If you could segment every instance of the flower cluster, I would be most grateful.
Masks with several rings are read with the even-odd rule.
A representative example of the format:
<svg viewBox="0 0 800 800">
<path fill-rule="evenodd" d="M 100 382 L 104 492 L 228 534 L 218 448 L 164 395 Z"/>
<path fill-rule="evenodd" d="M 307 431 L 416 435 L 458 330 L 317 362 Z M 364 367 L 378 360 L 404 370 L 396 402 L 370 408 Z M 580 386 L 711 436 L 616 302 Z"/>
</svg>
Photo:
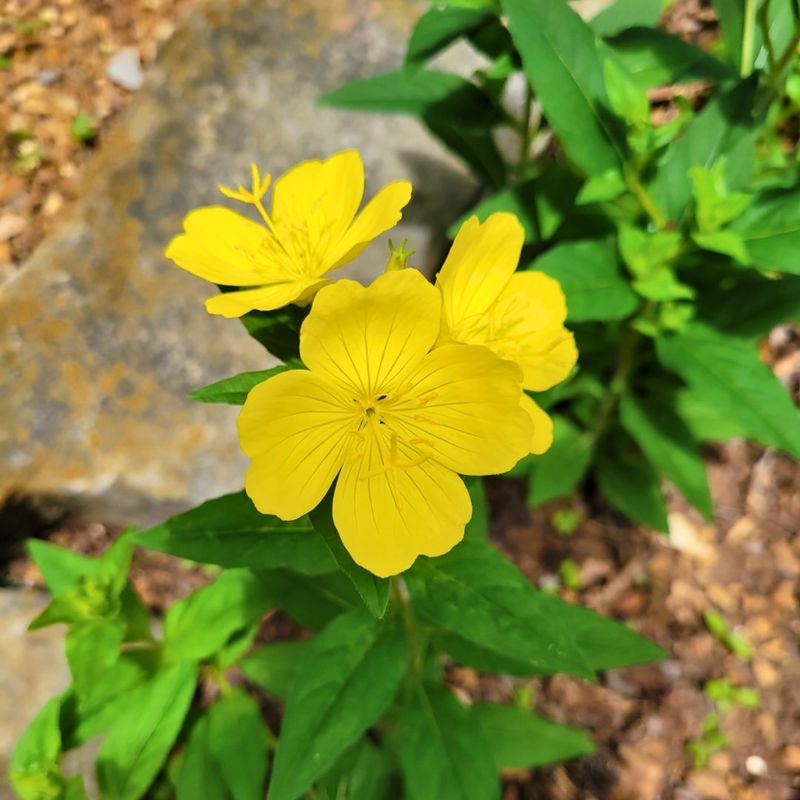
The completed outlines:
<svg viewBox="0 0 800 800">
<path fill-rule="evenodd" d="M 515 273 L 523 242 L 523 230 L 513 214 L 495 213 L 482 224 L 473 216 L 460 229 L 434 286 L 418 270 L 398 268 L 398 258 L 390 259 L 392 268 L 366 287 L 347 279 L 328 284 L 327 273 L 355 257 L 376 236 L 394 226 L 410 197 L 411 186 L 402 180 L 383 188 L 356 217 L 364 186 L 363 165 L 357 153 L 349 150 L 322 161 L 303 162 L 276 181 L 269 215 L 261 202 L 270 182 L 253 167 L 252 190 L 220 188 L 226 196 L 254 205 L 265 225 L 260 225 L 223 207 L 202 208 L 187 215 L 184 233 L 170 243 L 166 254 L 184 269 L 219 284 L 246 288 L 220 294 L 206 302 L 208 311 L 233 317 L 254 309 L 269 310 L 291 303 L 313 303 L 300 331 L 300 356 L 305 369 L 290 369 L 268 379 L 250 391 L 238 421 L 240 445 L 251 461 L 244 486 L 259 511 L 292 520 L 314 510 L 335 482 L 332 519 L 353 560 L 378 576 L 389 576 L 407 569 L 420 554 L 436 557 L 460 542 L 473 509 L 461 476 L 508 472 L 525 454 L 544 452 L 552 442 L 552 421 L 522 389 L 541 391 L 566 378 L 578 358 L 572 334 L 565 330 L 566 304 L 558 283 L 540 272 Z"/>
</svg>

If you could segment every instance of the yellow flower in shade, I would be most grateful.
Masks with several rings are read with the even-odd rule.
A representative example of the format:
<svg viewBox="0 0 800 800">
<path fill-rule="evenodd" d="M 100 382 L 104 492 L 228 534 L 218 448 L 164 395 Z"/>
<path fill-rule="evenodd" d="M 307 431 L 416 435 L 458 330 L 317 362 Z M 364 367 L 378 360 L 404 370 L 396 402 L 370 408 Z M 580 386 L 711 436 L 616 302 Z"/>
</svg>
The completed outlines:
<svg viewBox="0 0 800 800">
<path fill-rule="evenodd" d="M 524 240 L 523 228 L 514 214 L 499 212 L 489 216 L 483 224 L 474 216 L 469 218 L 460 229 L 436 281 L 444 300 L 440 344 L 454 342 L 485 345 L 502 358 L 516 363 L 522 368 L 524 389 L 542 392 L 565 379 L 577 362 L 577 351 L 572 333 L 564 328 L 567 311 L 565 297 L 558 282 L 544 273 L 535 271 L 515 272 Z M 553 443 L 552 420 L 528 395 L 523 394 L 522 404 L 533 422 L 533 433 L 529 452 L 541 454 Z"/>
<path fill-rule="evenodd" d="M 300 355 L 308 370 L 286 370 L 252 389 L 238 419 L 240 446 L 252 460 L 244 487 L 260 512 L 294 520 L 317 506 L 338 474 L 333 503 L 333 520 L 344 544 L 355 561 L 378 576 L 387 576 L 406 570 L 420 554 L 433 556 L 445 553 L 461 540 L 472 511 L 469 496 L 459 474 L 476 475 L 506 472 L 526 453 L 532 423 L 520 406 L 522 373 L 515 364 L 500 359 L 487 348 L 446 345 L 432 350 L 440 331 L 441 299 L 435 288 L 415 269 L 387 272 L 367 288 L 346 279 L 320 290 L 300 333 Z"/>
<path fill-rule="evenodd" d="M 297 165 L 276 180 L 273 190 L 272 207 L 268 214 L 262 200 L 270 184 L 270 175 L 261 176 L 256 166 L 252 166 L 252 190 L 219 188 L 224 195 L 255 206 L 262 220 L 262 225 L 222 206 L 203 207 L 190 212 L 183 221 L 184 233 L 174 238 L 167 247 L 165 255 L 185 270 L 214 283 L 242 288 L 206 300 L 207 312 L 228 317 L 240 316 L 251 310 L 272 310 L 294 302 L 307 303 L 326 281 L 325 275 L 355 258 L 374 238 L 395 225 L 412 194 L 409 181 L 397 181 L 382 188 L 357 215 L 364 191 L 364 167 L 358 152 L 351 150 L 336 154 L 324 161 L 310 160 Z"/>
</svg>

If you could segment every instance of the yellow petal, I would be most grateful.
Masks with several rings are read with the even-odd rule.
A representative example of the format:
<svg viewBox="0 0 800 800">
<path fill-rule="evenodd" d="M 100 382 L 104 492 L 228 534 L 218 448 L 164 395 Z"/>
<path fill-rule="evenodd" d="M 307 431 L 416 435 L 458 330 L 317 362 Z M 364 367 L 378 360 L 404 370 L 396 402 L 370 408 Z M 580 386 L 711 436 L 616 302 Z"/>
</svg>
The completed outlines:
<svg viewBox="0 0 800 800">
<path fill-rule="evenodd" d="M 526 389 L 541 391 L 549 388 L 565 379 L 577 361 L 577 352 L 573 334 L 562 326 L 566 315 L 566 301 L 558 281 L 540 272 L 522 272 L 514 275 L 493 306 L 479 337 L 500 356 L 518 363 L 523 371 L 523 384 Z"/>
<path fill-rule="evenodd" d="M 485 314 L 507 284 L 517 266 L 524 239 L 524 230 L 515 215 L 504 212 L 499 212 L 489 216 L 482 225 L 476 216 L 471 217 L 463 224 L 454 241 L 449 254 L 437 278 L 437 285 L 442 290 L 445 327 L 442 337 L 468 342 L 471 329 Z"/>
<path fill-rule="evenodd" d="M 530 443 L 530 452 L 537 455 L 541 455 L 549 449 L 553 441 L 553 423 L 551 417 L 528 395 L 523 392 L 521 403 L 522 408 L 528 413 L 533 424 L 533 433 Z"/>
<path fill-rule="evenodd" d="M 305 370 L 293 370 L 279 374 L 256 386 L 249 394 L 238 419 L 238 432 L 241 449 L 252 459 L 245 483 L 247 493 L 262 513 L 275 515 L 285 520 L 296 519 L 316 507 L 324 496 L 342 465 L 351 436 L 347 431 L 353 427 L 353 416 L 335 386 L 323 378 Z"/>
<path fill-rule="evenodd" d="M 530 417 L 521 407 L 521 372 L 515 364 L 502 360 L 485 347 L 453 344 L 438 347 L 425 358 L 394 405 L 390 393 L 386 401 L 386 425 L 404 441 L 419 442 L 419 447 L 443 465 L 463 474 L 473 475 L 500 474 L 512 468 L 528 451 L 532 434 Z"/>
<path fill-rule="evenodd" d="M 199 208 L 189 213 L 183 221 L 185 233 L 173 238 L 164 254 L 182 268 L 206 280 L 224 285 L 241 286 L 255 285 L 267 282 L 270 276 L 276 275 L 276 266 L 269 261 L 259 260 L 255 255 L 263 253 L 262 245 L 269 232 L 262 226 L 229 209 L 219 206 Z"/>
<path fill-rule="evenodd" d="M 377 434 L 365 436 L 359 453 L 349 458 L 338 479 L 333 500 L 333 519 L 344 545 L 356 563 L 380 577 L 386 577 L 401 572 L 411 566 L 418 555 L 437 556 L 448 551 L 463 538 L 464 528 L 472 513 L 471 502 L 463 482 L 454 472 L 431 460 L 414 464 L 419 458 L 419 451 L 400 443 L 397 450 L 397 458 L 414 466 L 388 468 L 385 455 L 391 444 L 382 426 Z"/>
<path fill-rule="evenodd" d="M 308 278 L 299 278 L 285 282 L 269 285 L 249 290 L 225 292 L 205 300 L 205 307 L 208 313 L 229 317 L 238 317 L 252 310 L 273 310 L 312 295 L 315 290 L 326 283 L 326 279 Z"/>
<path fill-rule="evenodd" d="M 317 295 L 311 312 L 303 324 L 300 337 L 300 352 L 303 362 L 311 369 L 327 376 L 363 397 L 370 396 L 380 388 L 381 392 L 388 391 L 418 365 L 437 338 L 440 321 L 440 295 L 417 270 L 407 269 L 381 275 L 368 288 L 350 280 L 342 280 L 321 289 Z"/>
<path fill-rule="evenodd" d="M 353 219 L 363 197 L 364 185 L 364 169 L 360 154 L 355 150 L 347 150 L 336 154 L 323 161 L 313 160 L 302 162 L 288 171 L 276 180 L 273 191 L 272 219 L 283 240 L 282 232 L 296 228 L 306 230 L 309 238 L 319 253 L 325 252 L 329 246 L 338 242 Z"/>
<path fill-rule="evenodd" d="M 372 198 L 358 215 L 337 245 L 328 253 L 328 259 L 332 265 L 328 269 L 334 269 L 354 259 L 372 240 L 398 223 L 402 215 L 402 210 L 408 203 L 411 197 L 412 189 L 410 182 L 404 180 L 391 183 L 384 187 Z"/>
</svg>

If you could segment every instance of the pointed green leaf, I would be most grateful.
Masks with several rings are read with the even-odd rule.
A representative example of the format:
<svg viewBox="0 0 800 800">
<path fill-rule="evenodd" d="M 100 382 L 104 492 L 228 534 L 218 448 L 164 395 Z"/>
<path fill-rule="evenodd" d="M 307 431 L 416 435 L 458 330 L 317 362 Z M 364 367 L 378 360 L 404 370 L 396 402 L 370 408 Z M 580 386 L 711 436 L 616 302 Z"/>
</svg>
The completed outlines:
<svg viewBox="0 0 800 800">
<path fill-rule="evenodd" d="M 603 82 L 603 68 L 594 34 L 588 26 L 567 3 L 560 0 L 502 0 L 503 9 L 508 16 L 509 29 L 522 58 L 524 69 L 549 122 L 561 139 L 568 155 L 587 174 L 598 174 L 621 165 L 623 155 L 615 142 L 619 140 L 620 130 L 606 109 L 608 102 Z"/>
<path fill-rule="evenodd" d="M 292 360 L 290 364 L 282 364 L 266 370 L 244 372 L 221 380 L 192 391 L 189 396 L 193 400 L 205 403 L 222 403 L 236 405 L 243 405 L 248 394 L 255 386 L 273 376 L 292 369 L 305 368 L 299 361 Z"/>
<path fill-rule="evenodd" d="M 696 440 L 689 429 L 669 405 L 649 397 L 647 402 L 632 394 L 624 394 L 621 400 L 620 409 L 622 426 L 638 443 L 653 467 L 672 481 L 690 502 L 708 519 L 714 518 L 705 470 Z"/>
<path fill-rule="evenodd" d="M 745 263 L 764 269 L 775 270 L 800 275 L 800 192 L 796 187 L 789 190 L 780 190 L 768 192 L 758 196 L 752 203 L 730 226 L 730 231 L 737 233 L 744 242 L 746 253 Z"/>
<path fill-rule="evenodd" d="M 586 731 L 554 723 L 535 713 L 521 708 L 490 703 L 478 703 L 472 707 L 472 714 L 482 729 L 494 758 L 497 770 L 508 769 L 527 769 L 566 760 L 594 752 L 593 743 Z"/>
<path fill-rule="evenodd" d="M 325 628 L 310 645 L 307 656 L 293 684 L 285 712 L 268 796 L 269 800 L 296 800 L 312 783 L 329 769 L 349 746 L 353 744 L 369 726 L 375 723 L 391 704 L 407 666 L 406 644 L 402 628 L 396 619 L 379 622 L 359 608 L 339 617 Z"/>
<path fill-rule="evenodd" d="M 228 800 L 229 794 L 218 763 L 212 755 L 211 748 L 210 715 L 204 714 L 193 725 L 184 751 L 180 757 L 180 761 L 175 772 L 174 782 L 176 795 L 176 800 Z"/>
<path fill-rule="evenodd" d="M 267 692 L 284 700 L 288 697 L 297 674 L 306 656 L 310 645 L 310 641 L 286 641 L 269 644 L 252 652 L 238 663 L 239 668 L 255 683 Z"/>
<path fill-rule="evenodd" d="M 657 531 L 666 532 L 668 528 L 666 509 L 662 492 L 660 476 L 650 464 L 632 447 L 621 444 L 615 444 L 609 447 L 601 448 L 598 457 L 595 472 L 600 491 L 607 500 L 634 521 L 647 526 Z"/>
<path fill-rule="evenodd" d="M 10 768 L 10 782 L 22 800 L 60 800 L 64 784 L 58 765 L 61 749 L 61 737 L 59 725 L 59 718 L 61 707 L 61 697 L 55 697 L 50 700 L 37 714 L 25 730 L 14 748 Z"/>
<path fill-rule="evenodd" d="M 593 674 L 559 619 L 544 611 L 549 605 L 546 595 L 537 591 L 519 571 L 486 542 L 464 541 L 446 555 L 435 559 L 422 558 L 405 574 L 415 615 L 423 622 L 454 633 L 478 646 L 524 662 L 533 674 L 547 674 L 561 671 L 588 677 Z"/>
<path fill-rule="evenodd" d="M 163 523 L 136 535 L 136 542 L 142 546 L 188 559 L 228 567 L 273 568 L 286 568 L 305 574 L 321 574 L 335 569 L 335 564 L 324 544 L 320 541 L 307 516 L 287 523 L 273 516 L 260 514 L 244 491 L 210 500 L 195 508 L 175 516 Z"/>
<path fill-rule="evenodd" d="M 158 675 L 154 680 L 131 693 L 132 704 L 113 721 L 101 748 L 97 762 L 98 781 L 103 795 L 118 800 L 138 800 L 143 796 L 163 765 L 179 732 L 196 687 L 196 668 L 194 664 L 185 662 L 177 664 Z"/>
<path fill-rule="evenodd" d="M 596 35 L 603 37 L 610 36 L 635 26 L 656 27 L 664 4 L 664 0 L 613 0 L 613 2 L 590 19 L 589 24 Z"/>
<path fill-rule="evenodd" d="M 433 6 L 417 21 L 409 41 L 405 59 L 407 65 L 423 63 L 453 42 L 482 26 L 486 22 L 493 18 L 492 13 L 484 9 L 449 7 L 444 8 Z"/>
<path fill-rule="evenodd" d="M 169 608 L 164 621 L 164 653 L 166 657 L 178 661 L 188 659 L 199 661 L 210 656 L 222 648 L 234 633 L 247 628 L 259 620 L 274 602 L 269 580 L 269 573 L 257 574 L 245 569 L 233 569 L 222 572 L 213 583 L 192 593 Z"/>
<path fill-rule="evenodd" d="M 351 581 L 370 613 L 378 619 L 382 618 L 387 608 L 389 595 L 389 579 L 379 578 L 354 562 L 352 558 L 345 548 L 334 525 L 332 515 L 332 493 L 331 491 L 318 507 L 310 515 L 312 523 L 340 568 Z"/>
<path fill-rule="evenodd" d="M 236 688 L 219 699 L 208 712 L 209 724 L 209 750 L 216 762 L 234 800 L 263 800 L 268 760 L 268 734 L 263 722 L 258 704 L 241 689 Z"/>
<path fill-rule="evenodd" d="M 557 245 L 540 256 L 530 265 L 530 269 L 544 272 L 559 281 L 567 299 L 568 320 L 578 322 L 595 320 L 602 321 L 621 319 L 633 312 L 640 302 L 622 273 L 616 247 L 611 240 L 591 240 Z"/>
<path fill-rule="evenodd" d="M 406 798 L 412 800 L 500 800 L 500 784 L 489 744 L 480 726 L 475 724 L 470 709 L 464 706 L 443 686 L 433 685 L 419 688 L 412 701 L 399 712 L 394 740 L 405 779 Z"/>
<path fill-rule="evenodd" d="M 592 457 L 592 443 L 589 433 L 579 428 L 567 418 L 559 415 L 554 415 L 554 443 L 547 452 L 533 461 L 531 467 L 528 500 L 532 505 L 539 505 L 557 498 L 567 496 L 573 492 L 587 472 Z"/>
<path fill-rule="evenodd" d="M 747 431 L 748 435 L 763 445 L 777 447 L 800 458 L 800 411 L 795 406 L 789 394 L 765 364 L 760 361 L 756 348 L 745 340 L 729 337 L 700 322 L 694 322 L 682 334 L 660 337 L 656 342 L 658 356 L 664 366 L 680 375 L 699 397 L 705 398 Z"/>
</svg>

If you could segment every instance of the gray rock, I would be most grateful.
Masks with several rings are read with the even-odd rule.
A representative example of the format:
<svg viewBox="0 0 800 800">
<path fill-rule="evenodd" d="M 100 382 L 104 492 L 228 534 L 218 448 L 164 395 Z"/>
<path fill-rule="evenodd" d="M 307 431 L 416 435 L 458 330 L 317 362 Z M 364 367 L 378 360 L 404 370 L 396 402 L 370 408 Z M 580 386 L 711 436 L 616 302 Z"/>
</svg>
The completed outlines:
<svg viewBox="0 0 800 800">
<path fill-rule="evenodd" d="M 49 600 L 48 595 L 30 590 L 16 589 L 0 589 L 0 640 L 3 644 L 3 657 L 0 669 L 0 800 L 15 798 L 9 787 L 2 786 L 2 778 L 6 776 L 13 747 L 21 734 L 39 710 L 50 698 L 63 691 L 69 684 L 70 678 L 64 654 L 64 628 L 59 626 L 28 632 L 27 627 L 31 620 L 41 612 Z"/>
<path fill-rule="evenodd" d="M 134 48 L 123 48 L 110 59 L 106 67 L 106 75 L 115 84 L 129 91 L 137 91 L 143 86 L 144 78 L 138 51 Z"/>
<path fill-rule="evenodd" d="M 111 131 L 87 170 L 80 198 L 28 262 L 0 288 L 0 420 L 0 485 L 0 498 L 11 490 L 77 498 L 106 519 L 148 523 L 174 510 L 241 487 L 245 464 L 235 440 L 235 408 L 196 405 L 185 399 L 189 390 L 242 370 L 263 368 L 269 363 L 263 351 L 245 335 L 237 321 L 207 316 L 201 303 L 214 288 L 165 261 L 163 249 L 191 207 L 221 201 L 216 184 L 245 182 L 253 159 L 275 176 L 297 161 L 358 146 L 366 163 L 368 196 L 387 181 L 410 177 L 416 192 L 397 237 L 409 236 L 417 265 L 429 267 L 442 255 L 442 230 L 474 200 L 475 184 L 413 119 L 341 112 L 316 106 L 318 95 L 346 81 L 398 67 L 412 22 L 426 5 L 409 1 L 343 0 L 216 0 L 193 14 L 163 49 L 125 115 Z M 360 276 L 374 275 L 386 262 L 385 236 L 364 253 L 353 269 Z"/>
<path fill-rule="evenodd" d="M 56 83 L 61 77 L 62 73 L 58 70 L 44 69 L 38 73 L 37 78 L 38 83 L 45 86 L 50 86 Z"/>
</svg>

